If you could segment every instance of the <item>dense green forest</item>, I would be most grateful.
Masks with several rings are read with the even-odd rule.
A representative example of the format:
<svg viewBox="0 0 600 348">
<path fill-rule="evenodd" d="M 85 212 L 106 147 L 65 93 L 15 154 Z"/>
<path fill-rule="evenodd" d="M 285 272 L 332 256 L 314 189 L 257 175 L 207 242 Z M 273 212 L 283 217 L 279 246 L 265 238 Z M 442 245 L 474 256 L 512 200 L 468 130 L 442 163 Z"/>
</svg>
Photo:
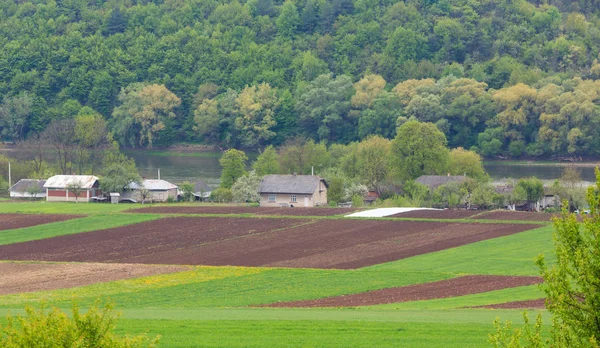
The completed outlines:
<svg viewBox="0 0 600 348">
<path fill-rule="evenodd" d="M 17 142 L 42 133 L 52 123 L 100 114 L 121 146 L 164 146 L 179 142 L 215 144 L 227 148 L 261 149 L 299 136 L 319 142 L 348 144 L 377 134 L 392 139 L 398 126 L 412 119 L 433 123 L 444 133 L 450 146 L 472 149 L 485 156 L 565 156 L 600 155 L 600 2 L 596 0 L 527 2 L 522 0 L 296 0 L 234 0 L 94 1 L 72 0 L 44 0 L 24 1 L 0 0 L 0 94 L 0 139 Z"/>
</svg>

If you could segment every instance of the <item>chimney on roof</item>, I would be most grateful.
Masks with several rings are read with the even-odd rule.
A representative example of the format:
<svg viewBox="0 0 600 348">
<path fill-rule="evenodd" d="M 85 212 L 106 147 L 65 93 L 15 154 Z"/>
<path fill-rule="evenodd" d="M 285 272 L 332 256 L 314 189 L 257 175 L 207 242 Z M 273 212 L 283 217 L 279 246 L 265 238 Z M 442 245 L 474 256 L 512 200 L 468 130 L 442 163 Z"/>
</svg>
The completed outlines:
<svg viewBox="0 0 600 348">
<path fill-rule="evenodd" d="M 297 172 L 293 172 L 293 175 L 296 176 L 297 174 Z"/>
<path fill-rule="evenodd" d="M 447 176 L 450 177 L 450 173 L 447 173 Z"/>
</svg>

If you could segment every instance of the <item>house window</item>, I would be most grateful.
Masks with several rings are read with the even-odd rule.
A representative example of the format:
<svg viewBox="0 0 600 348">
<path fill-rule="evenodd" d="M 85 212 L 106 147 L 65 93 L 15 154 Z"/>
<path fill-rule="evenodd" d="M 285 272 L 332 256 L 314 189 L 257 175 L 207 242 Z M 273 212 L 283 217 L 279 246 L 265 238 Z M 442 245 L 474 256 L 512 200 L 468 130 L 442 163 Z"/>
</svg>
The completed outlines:
<svg viewBox="0 0 600 348">
<path fill-rule="evenodd" d="M 292 203 L 296 203 L 297 201 L 297 197 L 296 195 L 292 195 L 290 196 L 290 200 Z"/>
<path fill-rule="evenodd" d="M 276 202 L 276 195 L 274 194 L 269 194 L 268 197 L 268 202 Z"/>
</svg>

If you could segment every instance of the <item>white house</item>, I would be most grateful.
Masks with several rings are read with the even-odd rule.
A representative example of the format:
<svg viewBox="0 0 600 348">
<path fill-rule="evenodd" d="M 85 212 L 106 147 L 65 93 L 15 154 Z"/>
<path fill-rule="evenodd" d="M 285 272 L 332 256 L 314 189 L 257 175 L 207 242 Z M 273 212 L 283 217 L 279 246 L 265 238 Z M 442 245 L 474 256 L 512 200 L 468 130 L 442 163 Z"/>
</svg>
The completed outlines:
<svg viewBox="0 0 600 348">
<path fill-rule="evenodd" d="M 141 189 L 145 189 L 148 190 L 148 195 L 144 198 L 149 201 L 162 202 L 168 201 L 169 197 L 177 201 L 177 196 L 178 186 L 164 180 L 160 180 L 144 179 L 140 185 L 136 183 L 132 183 L 128 185 L 127 190 L 121 193 L 120 200 L 129 199 L 137 201 L 142 201 Z"/>
</svg>

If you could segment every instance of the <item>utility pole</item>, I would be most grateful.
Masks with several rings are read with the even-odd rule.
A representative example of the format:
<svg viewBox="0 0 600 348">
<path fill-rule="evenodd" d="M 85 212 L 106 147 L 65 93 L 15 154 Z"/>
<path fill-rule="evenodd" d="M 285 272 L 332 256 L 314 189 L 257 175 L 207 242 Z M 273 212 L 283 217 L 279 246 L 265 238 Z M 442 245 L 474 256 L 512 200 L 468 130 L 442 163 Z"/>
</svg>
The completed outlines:
<svg viewBox="0 0 600 348">
<path fill-rule="evenodd" d="M 8 162 L 8 181 L 9 187 L 12 187 L 11 176 L 11 164 L 12 163 Z"/>
</svg>

